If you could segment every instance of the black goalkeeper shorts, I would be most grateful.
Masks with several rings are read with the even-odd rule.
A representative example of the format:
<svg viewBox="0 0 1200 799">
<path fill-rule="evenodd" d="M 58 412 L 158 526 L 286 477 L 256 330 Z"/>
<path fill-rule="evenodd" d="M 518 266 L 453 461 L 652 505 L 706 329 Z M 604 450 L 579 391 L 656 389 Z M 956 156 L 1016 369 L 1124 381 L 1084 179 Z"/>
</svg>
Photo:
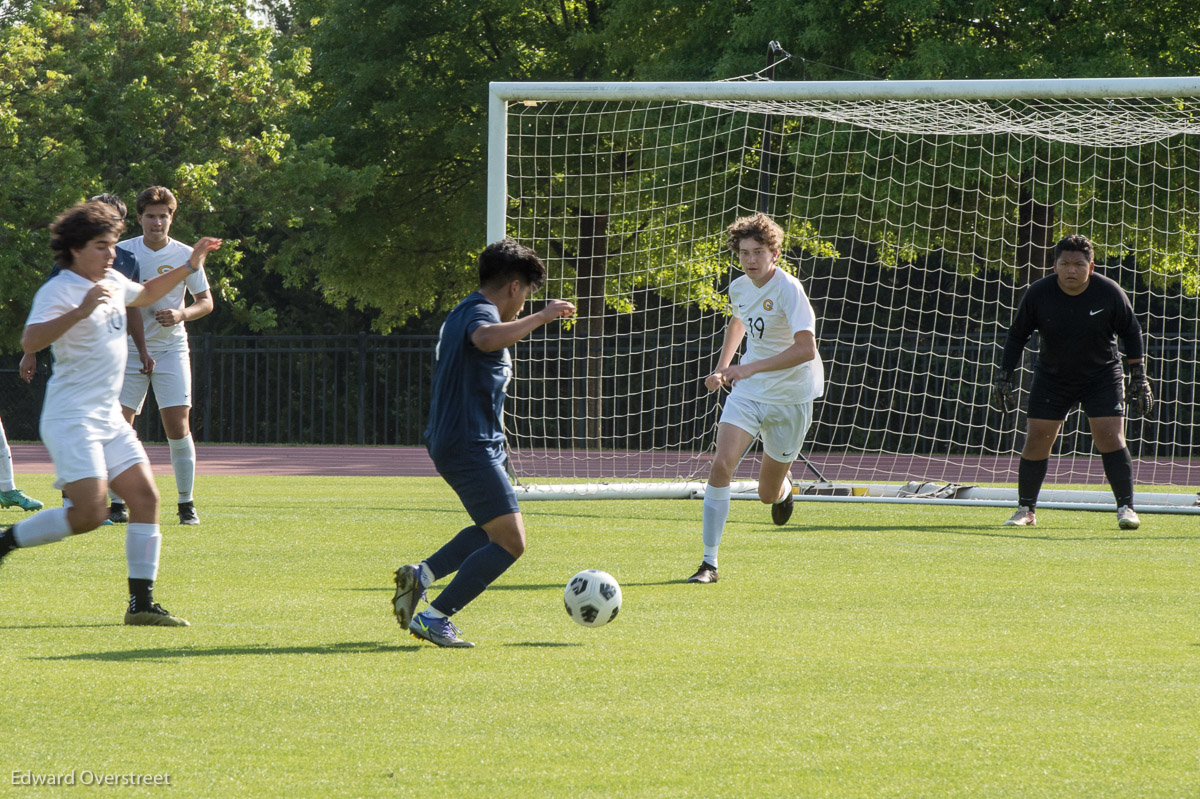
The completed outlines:
<svg viewBox="0 0 1200 799">
<path fill-rule="evenodd" d="M 1027 412 L 1029 418 L 1063 421 L 1074 406 L 1079 405 L 1089 418 L 1124 416 L 1125 412 L 1123 374 L 1118 366 L 1113 372 L 1096 375 L 1086 380 L 1070 379 L 1046 375 L 1035 369 L 1030 390 Z"/>
</svg>

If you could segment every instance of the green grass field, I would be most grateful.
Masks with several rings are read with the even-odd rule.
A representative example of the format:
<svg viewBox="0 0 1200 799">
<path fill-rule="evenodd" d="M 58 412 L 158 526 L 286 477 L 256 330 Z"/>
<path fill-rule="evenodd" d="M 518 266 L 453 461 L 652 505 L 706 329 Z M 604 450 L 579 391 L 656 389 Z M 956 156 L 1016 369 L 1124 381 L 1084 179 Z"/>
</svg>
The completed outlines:
<svg viewBox="0 0 1200 799">
<path fill-rule="evenodd" d="M 1141 531 L 1119 532 L 1113 515 L 1042 511 L 1036 529 L 1002 528 L 1009 510 L 800 504 L 792 526 L 776 529 L 758 503 L 735 501 L 722 549 L 721 582 L 709 587 L 684 584 L 700 560 L 698 501 L 582 501 L 526 503 L 530 550 L 495 586 L 455 619 L 474 650 L 440 650 L 403 634 L 390 614 L 392 569 L 425 556 L 467 522 L 452 493 L 436 479 L 206 477 L 198 482 L 199 528 L 167 525 L 157 599 L 193 624 L 189 629 L 126 628 L 123 533 L 109 528 L 55 545 L 13 553 L 0 572 L 0 794 L 238 797 L 1179 797 L 1200 795 L 1200 526 L 1195 517 L 1144 515 Z M 580 568 L 607 569 L 623 584 L 624 606 L 616 622 L 598 630 L 575 625 L 562 610 L 562 585 Z M 168 775 L 171 786 L 93 788 L 81 781 L 132 775 Z M 74 774 L 76 788 L 25 786 L 21 780 Z M 48 476 L 24 477 L 20 484 L 36 497 L 53 498 Z M 22 517 L 7 509 L 0 525 Z"/>
</svg>

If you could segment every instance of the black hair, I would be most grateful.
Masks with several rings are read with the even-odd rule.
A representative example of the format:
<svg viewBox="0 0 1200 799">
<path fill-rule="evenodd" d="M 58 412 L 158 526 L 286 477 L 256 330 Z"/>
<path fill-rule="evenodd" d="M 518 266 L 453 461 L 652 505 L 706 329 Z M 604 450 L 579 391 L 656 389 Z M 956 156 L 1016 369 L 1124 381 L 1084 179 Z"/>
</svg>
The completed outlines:
<svg viewBox="0 0 1200 799">
<path fill-rule="evenodd" d="M 117 195 L 110 193 L 102 193 L 89 198 L 89 202 L 101 202 L 109 205 L 116 209 L 121 218 L 125 219 L 127 215 L 127 208 L 125 203 Z"/>
<path fill-rule="evenodd" d="M 1078 234 L 1072 234 L 1065 237 L 1058 242 L 1054 249 L 1054 261 L 1057 261 L 1063 252 L 1081 252 L 1086 256 L 1089 263 L 1094 262 L 1094 252 L 1092 243 L 1085 236 Z"/>
<path fill-rule="evenodd" d="M 504 239 L 488 245 L 478 257 L 479 287 L 497 286 L 518 279 L 531 286 L 532 291 L 539 289 L 546 280 L 545 264 L 533 250 L 510 239 Z"/>
</svg>

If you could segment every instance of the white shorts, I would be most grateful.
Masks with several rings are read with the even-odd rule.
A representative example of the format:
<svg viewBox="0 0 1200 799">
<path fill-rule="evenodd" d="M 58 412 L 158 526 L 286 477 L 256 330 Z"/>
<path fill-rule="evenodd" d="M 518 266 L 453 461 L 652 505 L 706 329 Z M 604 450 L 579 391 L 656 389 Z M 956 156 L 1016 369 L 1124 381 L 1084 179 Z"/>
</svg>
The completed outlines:
<svg viewBox="0 0 1200 799">
<path fill-rule="evenodd" d="M 783 463 L 791 463 L 798 457 L 801 446 L 811 424 L 813 404 L 811 400 L 802 403 L 786 405 L 770 404 L 743 397 L 733 391 L 725 401 L 719 422 L 733 425 L 762 439 L 764 453 L 773 460 Z"/>
<path fill-rule="evenodd" d="M 141 412 L 149 386 L 153 387 L 159 409 L 177 406 L 191 407 L 191 388 L 192 382 L 190 352 L 186 351 L 150 352 L 156 363 L 154 370 L 150 375 L 141 374 L 141 359 L 132 352 L 128 358 L 119 403 L 124 407 L 134 409 L 137 414 Z"/>
<path fill-rule="evenodd" d="M 149 461 L 145 451 L 131 426 L 121 420 L 111 423 L 89 418 L 43 420 L 40 425 L 40 435 L 54 463 L 57 478 L 53 487 L 60 490 L 68 484 L 82 479 L 99 478 L 109 481 L 137 463 Z"/>
</svg>

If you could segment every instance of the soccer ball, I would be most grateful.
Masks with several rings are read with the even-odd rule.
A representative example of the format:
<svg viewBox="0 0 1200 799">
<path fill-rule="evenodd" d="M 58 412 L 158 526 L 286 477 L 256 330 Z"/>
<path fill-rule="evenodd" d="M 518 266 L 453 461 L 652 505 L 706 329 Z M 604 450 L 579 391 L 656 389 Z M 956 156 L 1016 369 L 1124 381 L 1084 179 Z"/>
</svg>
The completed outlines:
<svg viewBox="0 0 1200 799">
<path fill-rule="evenodd" d="M 578 572 L 567 584 L 564 594 L 564 605 L 569 616 L 582 626 L 597 627 L 605 625 L 616 617 L 621 607 L 622 597 L 620 586 L 612 576 L 602 571 L 591 569 Z"/>
</svg>

